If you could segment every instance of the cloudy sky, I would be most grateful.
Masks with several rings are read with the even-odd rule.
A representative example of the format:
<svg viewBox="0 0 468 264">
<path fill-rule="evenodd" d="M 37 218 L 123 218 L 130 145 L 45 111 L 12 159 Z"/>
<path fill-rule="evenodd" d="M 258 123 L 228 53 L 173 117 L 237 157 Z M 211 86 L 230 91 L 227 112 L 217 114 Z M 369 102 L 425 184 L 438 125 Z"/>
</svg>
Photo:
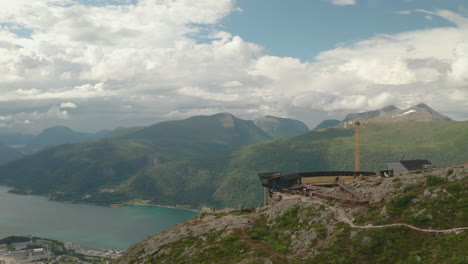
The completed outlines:
<svg viewBox="0 0 468 264">
<path fill-rule="evenodd" d="M 311 128 L 323 119 L 341 118 L 347 113 L 375 109 L 391 104 L 404 108 L 422 102 L 457 120 L 468 120 L 468 3 L 461 0 L 198 0 L 0 0 L 0 132 L 36 132 L 53 125 L 66 125 L 78 131 L 95 131 L 123 126 L 146 125 L 160 121 L 221 112 L 230 112 L 246 120 L 267 114 L 304 120 Z"/>
</svg>

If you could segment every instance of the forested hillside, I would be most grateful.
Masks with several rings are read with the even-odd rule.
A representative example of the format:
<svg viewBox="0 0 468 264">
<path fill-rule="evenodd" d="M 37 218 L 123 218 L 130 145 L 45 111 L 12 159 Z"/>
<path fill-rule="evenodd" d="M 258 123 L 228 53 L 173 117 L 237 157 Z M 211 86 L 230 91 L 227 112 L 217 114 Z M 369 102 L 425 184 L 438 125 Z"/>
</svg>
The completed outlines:
<svg viewBox="0 0 468 264">
<path fill-rule="evenodd" d="M 40 194 L 49 194 L 58 199 L 65 200 L 108 203 L 124 202 L 133 198 L 143 199 L 155 204 L 184 205 L 197 208 L 203 206 L 218 207 L 247 206 L 258 205 L 261 200 L 261 187 L 257 176 L 257 172 L 274 171 L 289 173 L 301 171 L 354 170 L 354 150 L 355 144 L 354 129 L 332 128 L 307 133 L 293 138 L 273 140 L 247 146 L 230 152 L 225 152 L 239 144 L 264 140 L 264 133 L 254 126 L 252 122 L 234 119 L 226 123 L 226 114 L 219 118 L 207 117 L 206 130 L 183 129 L 179 126 L 161 129 L 152 127 L 136 131 L 134 139 L 127 138 L 132 132 L 120 139 L 94 141 L 55 147 L 0 167 L 0 176 L 3 183 Z M 468 160 L 468 122 L 406 122 L 365 126 L 362 130 L 362 170 L 376 171 L 386 162 L 408 159 L 428 159 L 438 166 L 459 164 Z M 223 126 L 213 129 L 216 133 L 208 135 L 215 122 Z M 114 188 L 113 193 L 101 193 L 101 188 Z M 248 139 L 240 139 L 239 135 L 253 135 Z M 164 139 L 163 134 L 177 133 Z"/>
<path fill-rule="evenodd" d="M 189 204 L 196 207 L 206 205 L 222 207 L 228 206 L 249 206 L 258 205 L 261 200 L 261 187 L 256 173 L 267 171 L 280 171 L 284 173 L 292 173 L 297 171 L 354 170 L 354 129 L 331 128 L 326 130 L 315 131 L 293 138 L 271 141 L 244 147 L 220 158 L 164 164 L 150 167 L 140 172 L 123 188 L 134 196 L 149 199 L 156 203 Z M 390 124 L 370 125 L 362 129 L 362 170 L 376 171 L 386 162 L 408 159 L 428 159 L 438 166 L 459 164 L 468 160 L 468 122 L 408 122 Z"/>
<path fill-rule="evenodd" d="M 48 149 L 0 167 L 0 179 L 3 183 L 39 194 L 49 194 L 58 199 L 67 200 L 79 200 L 86 199 L 90 202 L 111 203 L 126 200 L 128 196 L 122 193 L 100 193 L 100 188 L 117 186 L 145 168 L 173 161 L 221 155 L 245 145 L 261 142 L 270 139 L 263 131 L 254 125 L 252 121 L 242 120 L 228 114 L 220 114 L 212 116 L 204 116 L 194 117 L 184 120 L 165 122 L 141 129 L 119 130 L 106 139 L 86 142 L 77 144 L 68 144 Z"/>
</svg>

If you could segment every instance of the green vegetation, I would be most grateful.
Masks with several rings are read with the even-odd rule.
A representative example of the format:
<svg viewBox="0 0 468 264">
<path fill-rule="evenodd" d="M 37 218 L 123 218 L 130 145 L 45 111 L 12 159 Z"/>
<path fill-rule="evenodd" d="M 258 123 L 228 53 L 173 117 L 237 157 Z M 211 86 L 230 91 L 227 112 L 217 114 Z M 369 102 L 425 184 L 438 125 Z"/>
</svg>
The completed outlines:
<svg viewBox="0 0 468 264">
<path fill-rule="evenodd" d="M 446 181 L 446 180 L 442 178 L 438 177 L 434 175 L 426 175 L 426 182 L 427 186 L 431 187 L 434 186 L 439 185 L 447 182 Z"/>
<path fill-rule="evenodd" d="M 408 223 L 423 228 L 443 229 L 457 227 L 468 226 L 468 181 L 466 178 L 457 182 L 448 183 L 445 179 L 432 175 L 426 175 L 426 185 L 412 185 L 406 188 L 403 193 L 396 196 L 385 204 L 384 202 L 370 206 L 367 213 L 356 217 L 356 222 L 360 224 L 365 224 L 369 222 L 377 224 L 383 224 L 397 222 Z M 387 216 L 379 214 L 385 205 Z"/>
<path fill-rule="evenodd" d="M 24 242 L 28 242 L 32 239 L 30 237 L 22 236 L 11 236 L 1 239 L 0 240 L 0 244 L 10 244 Z"/>
<path fill-rule="evenodd" d="M 413 199 L 417 197 L 417 193 L 409 192 L 411 193 L 406 193 L 390 201 L 387 205 L 387 212 L 389 216 L 393 218 L 396 217 L 401 216 L 401 215 L 404 211 L 404 210 L 408 208 Z"/>
<path fill-rule="evenodd" d="M 128 131 L 110 139 L 56 147 L 0 167 L 0 181 L 20 189 L 29 189 L 38 194 L 51 194 L 61 200 L 82 201 L 86 195 L 95 196 L 100 188 L 115 187 L 117 191 L 130 197 L 148 200 L 152 203 L 170 205 L 188 205 L 192 207 L 250 207 L 259 205 L 262 199 L 262 189 L 256 173 L 267 171 L 280 171 L 284 173 L 293 173 L 299 171 L 354 170 L 354 129 L 332 128 L 311 132 L 293 138 L 281 139 L 258 143 L 269 138 L 250 121 L 231 119 L 229 115 L 222 114 L 203 119 L 199 117 L 181 121 L 165 122 L 145 128 Z M 406 159 L 426 158 L 438 166 L 456 165 L 468 160 L 468 133 L 468 122 L 408 122 L 400 123 L 367 125 L 362 131 L 362 170 L 377 171 L 383 163 Z M 439 184 L 428 178 L 428 185 Z M 400 214 L 397 209 L 393 214 Z"/>
<path fill-rule="evenodd" d="M 143 195 L 145 199 L 170 202 L 175 201 L 182 204 L 194 204 L 194 197 L 198 204 L 213 207 L 257 206 L 262 198 L 262 190 L 256 173 L 267 171 L 280 171 L 284 173 L 295 173 L 298 167 L 300 171 L 343 170 L 354 170 L 354 133 L 352 129 L 331 128 L 319 131 L 313 131 L 297 137 L 270 141 L 245 147 L 215 159 L 206 159 L 156 165 L 142 171 L 127 182 L 132 195 Z M 408 159 L 427 158 L 438 166 L 459 164 L 468 159 L 468 149 L 464 148 L 468 141 L 468 122 L 434 123 L 411 122 L 413 123 L 397 123 L 389 125 L 369 125 L 362 130 L 362 170 L 377 171 L 383 163 L 397 160 Z M 209 183 L 204 186 L 203 193 L 188 195 L 204 183 Z M 175 197 L 174 193 L 183 193 L 185 197 Z"/>
<path fill-rule="evenodd" d="M 155 263 L 167 263 L 174 264 L 195 263 L 205 264 L 218 263 L 237 263 L 241 261 L 251 249 L 250 249 L 248 245 L 241 240 L 239 234 L 233 233 L 220 238 L 221 231 L 217 231 L 209 234 L 206 242 L 200 239 L 192 238 L 182 240 L 163 246 L 161 250 L 163 254 L 157 257 L 157 262 L 154 258 L 150 258 L 146 263 L 148 264 Z M 189 260 L 182 253 L 186 251 L 192 252 L 192 256 Z"/>
<path fill-rule="evenodd" d="M 329 246 L 320 250 L 317 257 L 307 263 L 313 264 L 317 263 L 339 263 L 343 264 L 352 263 L 397 263 L 401 264 L 406 263 L 466 263 L 466 249 L 468 246 L 468 233 L 464 232 L 458 235 L 454 234 L 436 234 L 419 232 L 405 227 L 390 227 L 361 231 L 355 237 L 351 238 L 351 228 L 347 227 L 334 235 Z"/>
<path fill-rule="evenodd" d="M 429 189 L 435 196 L 428 196 L 414 204 L 411 211 L 406 212 L 402 220 L 402 221 L 422 227 L 430 227 L 436 229 L 441 229 L 466 226 L 468 225 L 468 182 L 465 180 L 461 182 L 447 183 L 445 182 Z"/>
<path fill-rule="evenodd" d="M 131 197 L 124 193 L 116 192 L 97 192 L 96 194 L 88 198 L 82 200 L 85 202 L 96 204 L 100 204 L 104 205 L 111 204 L 120 204 L 128 201 L 132 198 Z"/>
<path fill-rule="evenodd" d="M 297 136 L 309 132 L 308 127 L 302 122 L 297 120 L 285 118 L 281 118 L 272 116 L 267 116 L 256 119 L 252 121 L 267 134 L 272 138 L 276 139 L 283 138 L 287 138 Z"/>
<path fill-rule="evenodd" d="M 126 181 L 131 177 L 154 166 L 173 161 L 219 155 L 248 144 L 256 143 L 270 139 L 267 135 L 250 121 L 241 120 L 227 114 L 220 114 L 215 116 L 205 117 L 196 117 L 178 121 L 165 122 L 141 129 L 120 130 L 110 135 L 108 139 L 93 141 L 77 144 L 68 144 L 47 149 L 36 154 L 0 167 L 0 182 L 20 189 L 31 189 L 34 194 L 50 194 L 54 198 L 59 200 L 80 201 L 103 203 L 109 204 L 122 201 L 125 197 L 98 193 L 99 188 L 122 185 L 126 192 L 134 194 L 134 197 L 145 196 L 145 189 L 134 193 L 126 187 Z M 157 197 L 150 197 L 152 201 L 162 204 L 170 204 L 182 202 L 185 198 L 171 199 L 162 195 L 162 200 Z M 195 200 L 194 206 L 198 205 L 206 197 L 186 197 Z M 198 184 L 193 191 L 199 191 L 205 188 L 202 184 Z"/>
<path fill-rule="evenodd" d="M 254 229 L 248 231 L 249 236 L 257 243 L 263 245 L 268 248 L 278 253 L 285 254 L 289 253 L 288 245 L 289 245 L 291 241 L 290 239 L 290 235 L 285 234 L 283 231 L 288 229 L 279 227 L 275 228 L 270 228 L 268 227 L 266 219 L 263 218 L 255 223 Z M 295 216 L 294 218 L 296 221 L 297 219 Z"/>
<path fill-rule="evenodd" d="M 335 210 L 349 210 L 360 216 L 355 216 L 355 222 L 359 225 L 365 225 L 370 222 L 376 225 L 396 223 L 405 223 L 422 228 L 439 230 L 468 226 L 468 180 L 465 175 L 464 179 L 448 182 L 434 175 L 418 176 L 417 184 L 407 185 L 412 179 L 401 178 L 387 179 L 392 184 L 404 184 L 405 188 L 392 193 L 391 197 L 375 204 L 370 205 L 367 209 L 339 203 L 333 205 L 335 213 L 326 209 L 325 205 L 309 207 L 308 203 L 288 201 L 251 213 L 245 210 L 222 211 L 211 214 L 211 216 L 231 218 L 233 215 L 240 218 L 249 219 L 249 224 L 232 230 L 219 230 L 197 237 L 189 237 L 163 246 L 157 249 L 148 249 L 148 244 L 137 245 L 133 251 L 142 250 L 141 255 L 148 252 L 158 252 L 145 263 L 262 263 L 269 261 L 274 264 L 289 264 L 304 263 L 315 264 L 388 263 L 407 264 L 427 263 L 431 264 L 448 263 L 465 264 L 468 258 L 468 230 L 453 232 L 427 232 L 423 230 L 417 230 L 401 225 L 390 225 L 385 227 L 365 228 L 353 228 L 341 220 L 342 214 Z M 193 224 L 203 227 L 207 224 L 197 218 Z M 462 170 L 453 170 L 457 177 Z M 131 259 L 141 254 L 133 252 Z M 438 170 L 433 173 L 439 175 L 444 170 Z"/>
<path fill-rule="evenodd" d="M 248 234 L 255 242 L 281 254 L 287 254 L 291 253 L 289 248 L 292 242 L 291 235 L 292 234 L 303 229 L 314 229 L 316 232 L 319 238 L 326 237 L 327 232 L 325 226 L 318 224 L 314 224 L 310 225 L 306 224 L 301 224 L 299 219 L 312 219 L 319 215 L 310 208 L 294 207 L 290 208 L 281 216 L 268 222 L 266 218 L 264 217 L 256 221 L 252 229 L 248 230 Z"/>
</svg>

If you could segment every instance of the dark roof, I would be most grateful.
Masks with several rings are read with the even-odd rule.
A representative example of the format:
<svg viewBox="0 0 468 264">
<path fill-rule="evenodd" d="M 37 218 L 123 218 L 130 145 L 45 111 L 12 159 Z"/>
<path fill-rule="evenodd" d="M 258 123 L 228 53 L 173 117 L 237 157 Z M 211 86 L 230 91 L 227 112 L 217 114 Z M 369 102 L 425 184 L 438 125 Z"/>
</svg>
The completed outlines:
<svg viewBox="0 0 468 264">
<path fill-rule="evenodd" d="M 403 160 L 405 161 L 400 161 L 400 162 L 406 169 L 410 171 L 419 169 L 423 169 L 423 165 L 432 165 L 432 163 L 427 160 Z"/>
</svg>

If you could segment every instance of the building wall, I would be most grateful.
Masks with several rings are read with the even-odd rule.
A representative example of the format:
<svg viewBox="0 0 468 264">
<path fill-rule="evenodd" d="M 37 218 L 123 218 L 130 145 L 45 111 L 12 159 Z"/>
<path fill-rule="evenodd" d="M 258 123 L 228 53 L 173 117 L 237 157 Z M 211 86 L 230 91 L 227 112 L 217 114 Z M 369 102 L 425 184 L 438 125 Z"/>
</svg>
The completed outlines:
<svg viewBox="0 0 468 264">
<path fill-rule="evenodd" d="M 318 177 L 302 177 L 301 182 L 301 183 L 305 185 L 309 184 L 314 185 L 331 185 L 335 184 L 336 178 L 337 176 L 316 176 Z M 354 176 L 339 176 L 338 175 L 340 184 L 341 183 L 350 183 L 354 181 Z"/>
<path fill-rule="evenodd" d="M 386 165 L 388 169 L 393 169 L 394 173 L 394 175 L 398 175 L 401 174 L 406 173 L 409 171 L 399 162 L 393 162 L 392 163 L 388 163 L 384 164 Z"/>
</svg>

